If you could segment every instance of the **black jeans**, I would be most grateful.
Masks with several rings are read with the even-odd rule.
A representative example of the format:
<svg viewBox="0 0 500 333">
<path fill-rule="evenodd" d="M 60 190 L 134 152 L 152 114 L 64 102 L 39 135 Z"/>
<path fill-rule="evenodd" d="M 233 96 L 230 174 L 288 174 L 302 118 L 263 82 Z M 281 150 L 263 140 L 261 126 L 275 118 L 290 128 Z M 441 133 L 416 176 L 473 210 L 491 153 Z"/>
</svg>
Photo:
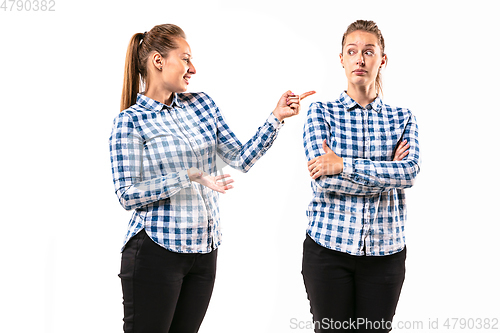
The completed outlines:
<svg viewBox="0 0 500 333">
<path fill-rule="evenodd" d="M 375 257 L 371 256 L 355 256 L 325 248 L 319 245 L 307 235 L 304 245 L 302 273 L 313 316 L 314 327 L 317 333 L 334 331 L 343 332 L 389 332 L 392 326 L 392 321 L 399 298 L 405 275 L 406 248 L 402 251 L 392 255 Z"/>
<path fill-rule="evenodd" d="M 205 314 L 211 297 L 215 279 L 217 250 L 207 254 L 185 254 L 168 251 L 151 240 L 144 230 L 143 230 L 128 242 L 122 254 L 121 271 L 119 275 L 122 283 L 124 311 L 124 332 L 129 333 L 197 333 Z"/>
</svg>

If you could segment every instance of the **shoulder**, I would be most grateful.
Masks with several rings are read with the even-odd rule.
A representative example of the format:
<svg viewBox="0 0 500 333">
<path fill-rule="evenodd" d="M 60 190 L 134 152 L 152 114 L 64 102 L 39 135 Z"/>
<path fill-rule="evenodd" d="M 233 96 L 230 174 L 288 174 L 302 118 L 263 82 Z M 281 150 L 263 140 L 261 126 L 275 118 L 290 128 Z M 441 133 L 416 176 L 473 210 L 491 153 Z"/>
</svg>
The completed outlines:
<svg viewBox="0 0 500 333">
<path fill-rule="evenodd" d="M 143 117 L 147 114 L 151 113 L 151 111 L 137 104 L 135 104 L 122 111 L 117 115 L 116 119 L 136 121 Z"/>
<path fill-rule="evenodd" d="M 177 93 L 178 102 L 183 105 L 198 108 L 198 109 L 203 108 L 209 108 L 216 105 L 215 104 L 211 97 L 207 94 L 203 92 L 197 92 L 193 93 Z"/>
<path fill-rule="evenodd" d="M 341 111 L 345 110 L 345 106 L 343 104 L 340 100 L 337 100 L 333 101 L 322 101 L 314 102 L 310 104 L 308 114 L 328 114 L 337 113 Z"/>
<path fill-rule="evenodd" d="M 114 128 L 118 129 L 121 131 L 134 131 L 139 129 L 146 124 L 150 123 L 156 116 L 155 111 L 145 108 L 138 104 L 135 104 L 120 112 L 114 119 Z"/>
<path fill-rule="evenodd" d="M 133 132 L 139 119 L 138 115 L 138 111 L 134 105 L 122 111 L 116 115 L 113 121 L 112 135 L 117 135 L 119 136 L 126 132 L 127 133 Z"/>
<path fill-rule="evenodd" d="M 394 106 L 389 105 L 384 103 L 382 107 L 383 112 L 390 116 L 401 118 L 409 118 L 413 117 L 414 119 L 414 116 L 409 108 Z"/>
<path fill-rule="evenodd" d="M 135 104 L 122 111 L 115 117 L 114 122 L 117 123 L 129 122 L 133 122 L 138 120 L 138 116 L 140 112 L 140 107 Z"/>
</svg>

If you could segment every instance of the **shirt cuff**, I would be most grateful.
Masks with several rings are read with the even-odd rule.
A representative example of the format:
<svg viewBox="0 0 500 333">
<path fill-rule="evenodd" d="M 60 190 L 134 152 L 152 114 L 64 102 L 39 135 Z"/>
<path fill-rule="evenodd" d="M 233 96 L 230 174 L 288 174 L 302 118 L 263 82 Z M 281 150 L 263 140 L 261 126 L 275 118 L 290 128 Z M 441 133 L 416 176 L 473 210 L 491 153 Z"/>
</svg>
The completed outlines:
<svg viewBox="0 0 500 333">
<path fill-rule="evenodd" d="M 280 122 L 274 115 L 275 114 L 271 113 L 267 120 L 267 122 L 268 122 L 273 126 L 275 130 L 277 130 L 281 129 L 282 126 L 283 128 L 284 122 L 285 121 Z"/>
<path fill-rule="evenodd" d="M 180 188 L 186 188 L 190 186 L 191 186 L 191 181 L 188 175 L 188 174 L 187 170 L 183 170 L 178 173 L 180 183 L 179 184 Z"/>
<path fill-rule="evenodd" d="M 346 177 L 348 177 L 354 173 L 354 169 L 353 160 L 352 158 L 343 158 L 343 170 L 341 174 L 342 175 Z"/>
</svg>

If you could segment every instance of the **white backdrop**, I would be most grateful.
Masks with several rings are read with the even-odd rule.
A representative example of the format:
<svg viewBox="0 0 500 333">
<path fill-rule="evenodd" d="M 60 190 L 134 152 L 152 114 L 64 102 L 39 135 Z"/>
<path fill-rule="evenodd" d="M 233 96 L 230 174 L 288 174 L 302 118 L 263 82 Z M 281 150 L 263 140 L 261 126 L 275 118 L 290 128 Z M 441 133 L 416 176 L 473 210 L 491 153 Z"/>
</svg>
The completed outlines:
<svg viewBox="0 0 500 333">
<path fill-rule="evenodd" d="M 113 119 L 119 111 L 125 52 L 130 36 L 162 23 L 176 23 L 186 31 L 198 73 L 191 80 L 190 91 L 204 91 L 211 95 L 242 142 L 249 139 L 273 109 L 281 94 L 290 88 L 295 94 L 315 89 L 318 93 L 304 100 L 301 114 L 287 121 L 273 147 L 247 175 L 227 168 L 235 180 L 235 188 L 221 198 L 223 243 L 219 251 L 218 275 L 212 300 L 200 332 L 313 332 L 304 328 L 311 317 L 300 271 L 303 240 L 307 223 L 304 212 L 311 195 L 302 144 L 302 127 L 308 105 L 315 100 L 334 100 L 347 85 L 338 57 L 343 31 L 356 19 L 376 20 L 384 35 L 389 62 L 384 74 L 384 102 L 410 108 L 418 118 L 423 164 L 415 187 L 407 191 L 409 207 L 407 276 L 394 321 L 407 326 L 393 332 L 445 331 L 446 318 L 499 318 L 498 255 L 499 216 L 498 211 L 499 165 L 497 139 L 498 123 L 499 53 L 496 1 L 315 1 L 233 1 L 71 1 L 55 0 L 55 12 L 12 11 L 0 9 L 0 64 L 2 180 L 1 221 L 0 320 L 2 332 L 121 332 L 122 323 L 121 285 L 119 280 L 120 250 L 130 213 L 123 210 L 114 195 L 108 153 L 108 139 Z M 457 326 L 449 332 L 474 332 Z"/>
</svg>

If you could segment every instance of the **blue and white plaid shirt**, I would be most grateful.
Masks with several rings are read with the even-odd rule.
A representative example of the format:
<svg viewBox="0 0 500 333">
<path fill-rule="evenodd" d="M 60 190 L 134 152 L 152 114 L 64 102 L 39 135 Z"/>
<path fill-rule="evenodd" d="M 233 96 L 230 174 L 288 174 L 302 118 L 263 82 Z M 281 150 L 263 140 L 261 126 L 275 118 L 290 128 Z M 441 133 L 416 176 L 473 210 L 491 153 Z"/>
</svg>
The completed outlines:
<svg viewBox="0 0 500 333">
<path fill-rule="evenodd" d="M 218 193 L 189 179 L 187 169 L 195 167 L 212 175 L 217 173 L 216 154 L 229 165 L 246 173 L 272 144 L 282 124 L 271 114 L 265 123 L 247 143 L 242 145 L 227 125 L 217 106 L 209 96 L 203 93 L 175 94 L 171 107 L 138 93 L 137 103 L 119 114 L 115 119 L 109 143 L 114 184 L 116 193 L 122 206 L 128 210 L 134 209 L 125 238 L 124 245 L 143 228 L 154 241 L 168 250 L 183 253 L 208 253 L 219 246 L 221 237 L 219 222 Z"/>
<path fill-rule="evenodd" d="M 420 168 L 418 133 L 416 119 L 408 109 L 392 107 L 383 103 L 379 96 L 364 109 L 344 92 L 337 101 L 324 103 L 319 102 L 311 104 L 304 127 L 303 137 L 306 156 L 308 161 L 325 153 L 322 147 L 323 140 L 327 139 L 328 146 L 344 161 L 343 170 L 340 174 L 332 176 L 322 176 L 312 181 L 313 197 L 307 211 L 309 222 L 307 232 L 318 244 L 331 249 L 355 255 L 381 256 L 395 253 L 402 250 L 405 245 L 404 224 L 406 220 L 406 210 L 404 189 L 412 186 Z M 410 143 L 409 153 L 402 161 L 393 162 L 393 154 L 398 144 L 405 139 Z"/>
</svg>

